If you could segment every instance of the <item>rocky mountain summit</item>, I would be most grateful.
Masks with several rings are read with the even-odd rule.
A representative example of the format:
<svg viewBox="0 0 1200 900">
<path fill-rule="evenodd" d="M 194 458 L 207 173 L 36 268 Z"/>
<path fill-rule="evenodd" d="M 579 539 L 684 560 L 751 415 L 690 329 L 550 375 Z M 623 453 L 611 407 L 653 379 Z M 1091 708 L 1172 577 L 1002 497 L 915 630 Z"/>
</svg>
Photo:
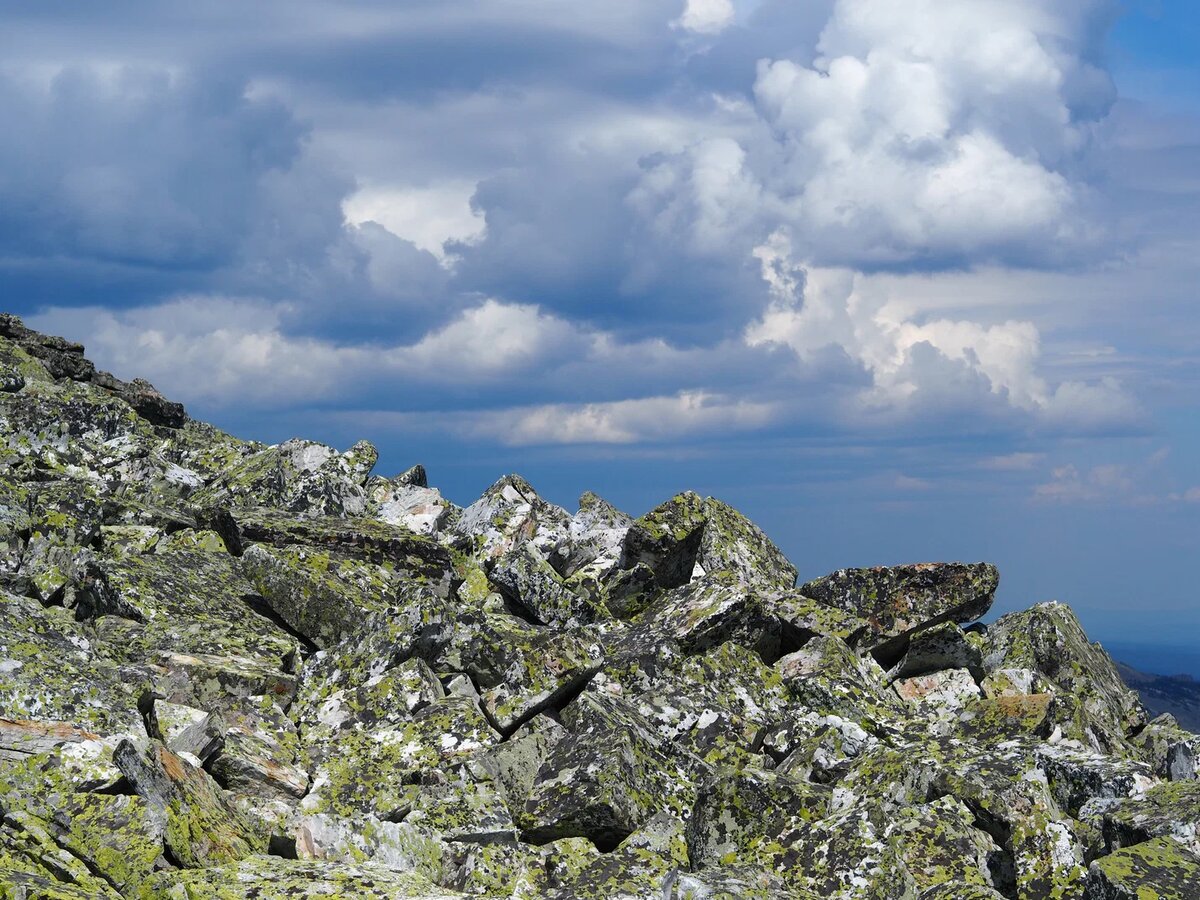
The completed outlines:
<svg viewBox="0 0 1200 900">
<path fill-rule="evenodd" d="M 797 570 L 757 527 L 721 501 L 685 492 L 637 519 L 586 493 L 574 514 L 545 501 L 520 476 L 505 476 L 465 509 L 441 497 L 419 465 L 392 479 L 371 475 L 377 453 L 365 441 L 344 452 L 302 439 L 263 447 L 194 420 L 148 385 L 98 372 L 77 344 L 39 334 L 3 315 L 0 333 L 0 898 L 609 898 L 861 898 L 865 900 L 1200 898 L 1200 740 L 1165 715 L 1152 720 L 1066 606 L 1049 602 L 981 626 L 999 580 L 990 564 L 927 564 L 839 571 L 797 586 Z"/>
</svg>

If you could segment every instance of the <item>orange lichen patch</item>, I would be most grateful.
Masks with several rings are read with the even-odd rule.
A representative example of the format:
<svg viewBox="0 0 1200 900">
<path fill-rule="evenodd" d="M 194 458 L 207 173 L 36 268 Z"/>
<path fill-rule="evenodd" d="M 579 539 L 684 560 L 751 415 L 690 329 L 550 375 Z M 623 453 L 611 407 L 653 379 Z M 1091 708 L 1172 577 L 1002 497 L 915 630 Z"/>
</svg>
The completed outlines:
<svg viewBox="0 0 1200 900">
<path fill-rule="evenodd" d="M 100 739 L 98 735 L 80 728 L 70 723 L 60 722 L 44 722 L 28 720 L 23 720 L 0 717 L 0 731 L 11 732 L 26 732 L 32 737 L 43 737 L 58 738 L 64 741 L 75 742 Z"/>
<path fill-rule="evenodd" d="M 1011 718 L 1022 718 L 1032 715 L 1044 715 L 1052 699 L 1052 695 L 1048 693 L 1003 696 L 995 699 L 997 709 L 1003 714 Z"/>
<path fill-rule="evenodd" d="M 185 764 L 178 756 L 161 746 L 157 748 L 159 760 L 165 772 L 171 780 L 177 782 L 187 779 L 187 770 L 184 768 Z"/>
</svg>

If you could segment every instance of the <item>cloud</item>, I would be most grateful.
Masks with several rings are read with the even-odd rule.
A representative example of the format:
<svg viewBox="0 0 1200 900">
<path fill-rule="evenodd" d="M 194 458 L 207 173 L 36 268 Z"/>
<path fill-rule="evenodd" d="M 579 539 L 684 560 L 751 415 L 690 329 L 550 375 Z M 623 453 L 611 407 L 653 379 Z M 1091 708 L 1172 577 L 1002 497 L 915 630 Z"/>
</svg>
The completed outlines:
<svg viewBox="0 0 1200 900">
<path fill-rule="evenodd" d="M 1030 471 L 1037 467 L 1045 458 L 1045 453 L 1016 452 L 1009 454 L 987 457 L 978 463 L 979 468 L 992 471 L 1003 472 L 1021 472 Z"/>
<path fill-rule="evenodd" d="M 1106 465 L 1096 466 L 1082 472 L 1072 464 L 1052 469 L 1050 480 L 1035 487 L 1033 496 L 1036 500 L 1060 503 L 1094 502 L 1111 499 L 1128 497 L 1135 492 L 1135 482 L 1127 467 L 1120 465 Z"/>
<path fill-rule="evenodd" d="M 534 305 L 508 304 L 487 300 L 482 305 L 466 311 L 445 327 L 426 335 L 415 345 L 395 350 L 389 354 L 392 362 L 436 380 L 461 378 L 475 380 L 520 368 L 542 366 L 587 353 L 589 342 L 587 337 L 567 322 L 542 312 Z"/>
<path fill-rule="evenodd" d="M 858 395 L 859 416 L 894 421 L 897 416 L 955 412 L 985 416 L 1006 410 L 1024 413 L 1041 423 L 1067 430 L 1129 425 L 1139 420 L 1138 408 L 1116 380 L 1109 378 L 1093 383 L 1067 381 L 1051 386 L 1039 372 L 1040 334 L 1031 322 L 1010 320 L 990 324 L 941 318 L 916 321 L 890 302 L 890 296 L 861 274 L 848 270 L 805 266 L 793 260 L 791 238 L 779 230 L 753 251 L 774 300 L 763 315 L 745 330 L 745 339 L 750 346 L 777 345 L 789 347 L 802 361 L 813 361 L 830 346 L 838 346 L 870 374 L 872 384 Z"/>
<path fill-rule="evenodd" d="M 1152 506 L 1168 503 L 1195 502 L 1200 496 L 1196 490 L 1180 491 L 1172 489 L 1175 474 L 1165 466 L 1170 456 L 1170 448 L 1165 447 L 1122 462 L 1106 462 L 1089 465 L 1065 463 L 1050 470 L 1048 479 L 1033 486 L 1033 501 L 1060 504 L 1115 504 L 1129 506 Z"/>
<path fill-rule="evenodd" d="M 356 425 L 409 430 L 445 429 L 471 439 L 484 439 L 508 446 L 599 444 L 618 445 L 661 442 L 758 430 L 770 422 L 776 412 L 772 405 L 698 391 L 685 391 L 677 394 L 584 404 L 551 404 L 472 411 L 448 411 L 424 416 L 380 411 L 356 414 Z"/>
<path fill-rule="evenodd" d="M 471 208 L 470 200 L 477 186 L 472 181 L 452 180 L 423 187 L 363 187 L 343 201 L 343 208 L 347 221 L 355 225 L 372 221 L 446 263 L 445 243 L 452 242 L 471 244 L 482 238 L 486 226 L 481 216 Z"/>
<path fill-rule="evenodd" d="M 538 416 L 564 419 L 559 435 L 655 435 L 631 418 L 652 399 L 702 398 L 690 415 L 769 408 L 770 416 L 733 419 L 766 432 L 912 435 L 952 422 L 955 432 L 1020 439 L 1126 432 L 1143 423 L 1125 348 L 1069 367 L 1063 333 L 1079 347 L 1119 344 L 1087 321 L 1099 291 L 1081 290 L 1078 271 L 1036 284 L 1026 268 L 1088 263 L 1106 249 L 1096 242 L 1094 143 L 1111 139 L 1112 86 L 1099 64 L 1110 3 L 976 0 L 822 0 L 808 4 L 620 0 L 570 16 L 552 3 L 470 1 L 450 8 L 433 4 L 345 11 L 318 1 L 291 18 L 273 1 L 238 14 L 249 30 L 221 40 L 182 34 L 170 13 L 147 13 L 146 30 L 176 39 L 146 49 L 137 68 L 105 61 L 123 58 L 121 25 L 81 13 L 92 43 L 32 11 L 13 24 L 29 39 L 1 94 L 36 126 L 0 139 L 16 173 L 29 163 L 46 209 L 1 213 L 25 259 L 0 264 L 10 294 L 35 283 L 62 331 L 88 337 L 110 365 L 212 406 L 324 404 L 463 412 L 524 410 L 530 433 L 558 441 Z M 78 174 L 106 153 L 127 194 Z M 55 191 L 69 175 L 93 191 L 70 204 Z M 93 150 L 70 146 L 67 124 L 76 111 Z M 37 243 L 52 223 L 92 222 Z M 0 199 L 19 196 L 16 177 L 0 175 Z M 37 43 L 50 30 L 67 43 Z M 440 58 L 423 81 L 415 70 Z"/>
<path fill-rule="evenodd" d="M 673 26 L 695 33 L 707 35 L 716 35 L 725 29 L 734 22 L 735 12 L 732 0 L 686 0 L 685 8 L 680 17 L 672 22 Z"/>
<path fill-rule="evenodd" d="M 930 0 L 838 0 L 822 32 L 814 59 L 762 59 L 753 88 L 754 112 L 761 128 L 746 128 L 734 139 L 742 151 L 721 147 L 718 189 L 723 208 L 758 208 L 755 242 L 784 223 L 791 227 L 806 256 L 819 263 L 862 267 L 941 266 L 997 260 L 1040 265 L 1085 252 L 1098 239 L 1099 229 L 1085 219 L 1090 192 L 1079 167 L 1096 124 L 1107 112 L 1116 94 L 1106 73 L 1090 61 L 1099 54 L 1095 36 L 1112 16 L 1112 3 L 1094 0 L 1066 8 L 1046 0 L 1011 3 L 976 0 L 950 5 Z M 658 192 L 660 210 L 695 207 L 691 233 L 704 233 L 714 181 L 694 175 L 711 170 L 712 143 L 700 141 L 657 164 L 645 177 L 642 191 Z"/>
<path fill-rule="evenodd" d="M 36 259 L 74 257 L 101 262 L 188 268 L 230 262 L 264 210 L 272 174 L 288 171 L 299 157 L 306 130 L 278 101 L 248 97 L 239 83 L 160 69 L 63 67 L 42 78 L 0 72 L 0 120 L 21 126 L 8 128 L 0 146 L 0 230 L 9 257 Z"/>
<path fill-rule="evenodd" d="M 89 354 L 99 364 L 127 377 L 146 377 L 168 396 L 210 407 L 232 405 L 275 407 L 303 402 L 316 404 L 340 395 L 354 374 L 376 364 L 375 356 L 368 348 L 338 347 L 327 340 L 290 336 L 281 330 L 286 308 L 242 298 L 202 296 L 178 298 L 162 304 L 122 312 L 100 308 L 52 309 L 29 319 L 31 326 L 52 333 L 86 335 Z"/>
</svg>

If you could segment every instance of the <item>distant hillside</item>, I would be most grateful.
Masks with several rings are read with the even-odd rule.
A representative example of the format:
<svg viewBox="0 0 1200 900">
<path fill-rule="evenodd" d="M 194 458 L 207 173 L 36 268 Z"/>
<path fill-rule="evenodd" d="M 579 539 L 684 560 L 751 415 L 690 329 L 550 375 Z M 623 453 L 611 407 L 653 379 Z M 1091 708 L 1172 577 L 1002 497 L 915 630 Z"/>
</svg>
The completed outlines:
<svg viewBox="0 0 1200 900">
<path fill-rule="evenodd" d="M 1125 682 L 1139 693 L 1143 703 L 1154 717 L 1165 712 L 1173 714 L 1183 728 L 1194 731 L 1200 728 L 1200 682 L 1187 675 L 1165 676 L 1144 673 L 1123 663 L 1118 663 L 1118 669 Z"/>
</svg>

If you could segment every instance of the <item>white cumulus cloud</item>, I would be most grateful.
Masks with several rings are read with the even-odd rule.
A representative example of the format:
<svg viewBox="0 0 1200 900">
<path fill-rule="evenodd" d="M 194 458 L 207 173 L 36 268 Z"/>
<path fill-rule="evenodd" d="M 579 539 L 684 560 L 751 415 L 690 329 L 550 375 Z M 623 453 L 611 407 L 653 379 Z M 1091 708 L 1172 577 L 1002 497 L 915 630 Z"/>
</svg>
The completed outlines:
<svg viewBox="0 0 1200 900">
<path fill-rule="evenodd" d="M 1040 332 L 1031 322 L 1012 320 L 990 323 L 944 318 L 919 319 L 897 305 L 864 275 L 847 269 L 806 266 L 793 260 L 791 240 L 780 230 L 754 251 L 774 300 L 763 315 L 746 329 L 745 339 L 751 346 L 778 345 L 789 347 L 802 361 L 813 362 L 829 347 L 839 347 L 871 375 L 871 385 L 859 394 L 860 413 L 895 415 L 932 409 L 986 412 L 987 406 L 1016 409 L 1045 423 L 1073 430 L 1128 423 L 1137 418 L 1137 409 L 1120 384 L 1111 378 L 1092 383 L 1065 381 L 1053 386 L 1040 374 Z"/>
<path fill-rule="evenodd" d="M 934 265 L 995 260 L 1043 264 L 1089 247 L 1101 232 L 1084 217 L 1088 189 L 1077 164 L 1115 95 L 1107 74 L 1092 64 L 1095 36 L 1111 10 L 1106 0 L 1066 4 L 1045 0 L 838 0 L 810 60 L 761 59 L 753 92 L 757 125 L 718 142 L 705 138 L 652 166 L 639 190 L 653 197 L 652 218 L 674 217 L 679 209 L 692 207 L 690 234 L 728 237 L 728 225 L 741 225 L 753 244 L 780 224 L 789 224 L 808 257 L 825 264 L 874 267 L 921 262 Z M 758 214 L 736 223 L 731 220 L 748 207 Z"/>
<path fill-rule="evenodd" d="M 626 444 L 645 441 L 670 440 L 705 433 L 752 430 L 767 425 L 772 415 L 771 404 L 697 391 L 687 391 L 674 395 L 585 404 L 555 404 L 490 412 L 477 417 L 469 426 L 470 432 L 512 445 L 597 443 Z"/>
<path fill-rule="evenodd" d="M 735 11 L 732 0 L 686 0 L 685 10 L 672 24 L 685 30 L 699 34 L 711 35 L 720 33 L 733 23 L 735 16 Z"/>
</svg>

